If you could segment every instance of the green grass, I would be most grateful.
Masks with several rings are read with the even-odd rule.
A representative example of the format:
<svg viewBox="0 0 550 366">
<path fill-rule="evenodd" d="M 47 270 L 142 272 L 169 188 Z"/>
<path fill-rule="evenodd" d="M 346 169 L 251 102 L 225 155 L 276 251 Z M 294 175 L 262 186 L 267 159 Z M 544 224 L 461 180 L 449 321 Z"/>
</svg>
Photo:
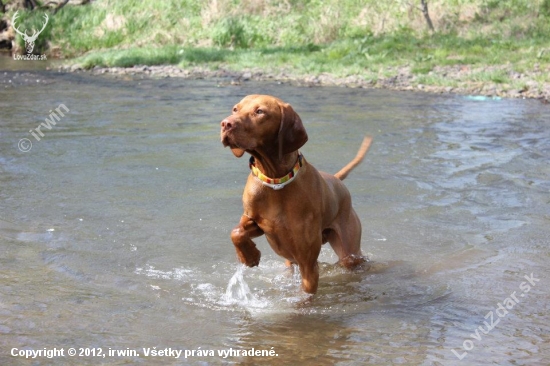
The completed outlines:
<svg viewBox="0 0 550 366">
<path fill-rule="evenodd" d="M 427 80 L 431 71 L 440 66 L 468 65 L 472 67 L 511 64 L 517 70 L 528 70 L 535 64 L 550 65 L 550 0 L 429 0 L 436 33 L 428 34 L 422 14 L 418 9 L 419 1 L 339 0 L 164 0 L 98 0 L 86 6 L 66 6 L 55 15 L 50 16 L 50 22 L 36 47 L 45 48 L 49 41 L 50 51 L 90 68 L 96 66 L 120 66 L 174 64 L 184 67 L 198 65 L 213 68 L 223 67 L 231 69 L 258 68 L 265 70 L 287 70 L 298 75 L 330 73 L 336 76 L 360 75 L 372 79 L 389 76 L 398 68 L 407 67 L 416 75 Z M 27 27 L 40 26 L 42 11 L 22 13 L 21 20 Z M 507 77 L 496 72 L 490 75 L 478 75 L 474 81 L 508 83 Z"/>
<path fill-rule="evenodd" d="M 186 48 L 175 46 L 165 46 L 156 48 L 130 48 L 119 50 L 107 50 L 90 53 L 78 59 L 80 64 L 85 68 L 91 68 L 95 66 L 108 67 L 131 67 L 137 65 L 152 65 L 175 64 L 185 65 L 206 64 L 216 64 L 227 61 L 232 51 L 213 48 Z"/>
</svg>

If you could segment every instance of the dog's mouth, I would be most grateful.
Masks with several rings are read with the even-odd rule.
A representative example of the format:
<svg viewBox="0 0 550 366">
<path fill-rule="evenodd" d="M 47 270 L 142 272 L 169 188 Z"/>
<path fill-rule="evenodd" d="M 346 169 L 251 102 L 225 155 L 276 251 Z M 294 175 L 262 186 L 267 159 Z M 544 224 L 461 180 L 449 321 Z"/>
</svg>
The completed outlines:
<svg viewBox="0 0 550 366">
<path fill-rule="evenodd" d="M 231 150 L 233 154 L 237 157 L 241 157 L 245 152 L 245 148 L 241 148 L 238 144 L 235 143 L 234 139 L 231 138 L 227 132 L 222 132 L 221 135 L 221 141 L 224 147 L 230 147 Z"/>
<path fill-rule="evenodd" d="M 222 132 L 221 135 L 221 141 L 224 147 L 226 147 L 231 146 L 229 147 L 235 146 L 236 148 L 236 146 L 232 140 L 227 132 Z"/>
<path fill-rule="evenodd" d="M 226 136 L 224 137 L 223 135 L 221 138 L 221 141 L 224 147 L 226 147 L 230 145 L 229 140 Z"/>
</svg>

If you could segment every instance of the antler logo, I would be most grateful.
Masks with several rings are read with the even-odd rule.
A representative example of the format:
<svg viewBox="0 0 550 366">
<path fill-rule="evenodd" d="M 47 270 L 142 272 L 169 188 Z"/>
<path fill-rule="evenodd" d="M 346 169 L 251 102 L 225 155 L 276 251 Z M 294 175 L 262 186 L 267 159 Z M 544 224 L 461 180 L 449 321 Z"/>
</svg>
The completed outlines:
<svg viewBox="0 0 550 366">
<path fill-rule="evenodd" d="M 33 33 L 30 37 L 27 33 L 27 29 L 25 29 L 25 32 L 22 32 L 16 27 L 15 22 L 19 16 L 17 10 L 12 19 L 12 26 L 16 32 L 22 36 L 25 42 L 25 46 L 27 51 L 27 53 L 31 54 L 34 48 L 35 42 L 38 36 L 45 28 L 47 24 L 49 19 L 47 14 L 44 14 L 45 21 L 43 26 L 41 30 L 37 32 L 34 28 Z"/>
</svg>

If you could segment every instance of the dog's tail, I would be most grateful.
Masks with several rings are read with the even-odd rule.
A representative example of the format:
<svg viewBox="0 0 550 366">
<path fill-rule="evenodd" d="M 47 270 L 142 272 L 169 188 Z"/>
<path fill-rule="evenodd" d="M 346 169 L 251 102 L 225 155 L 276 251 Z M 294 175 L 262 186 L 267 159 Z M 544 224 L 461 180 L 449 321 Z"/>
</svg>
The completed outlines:
<svg viewBox="0 0 550 366">
<path fill-rule="evenodd" d="M 335 174 L 335 177 L 343 181 L 351 171 L 362 161 L 368 150 L 370 146 L 373 138 L 367 135 L 364 139 L 362 144 L 357 154 L 354 159 L 343 168 L 339 172 Z"/>
</svg>

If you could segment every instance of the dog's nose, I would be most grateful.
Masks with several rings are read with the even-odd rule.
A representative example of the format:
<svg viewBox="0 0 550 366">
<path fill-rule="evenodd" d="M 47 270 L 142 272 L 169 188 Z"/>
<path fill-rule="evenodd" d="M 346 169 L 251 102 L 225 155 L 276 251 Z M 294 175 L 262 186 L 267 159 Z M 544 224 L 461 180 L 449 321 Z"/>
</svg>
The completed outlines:
<svg viewBox="0 0 550 366">
<path fill-rule="evenodd" d="M 233 124 L 228 119 L 224 119 L 221 123 L 221 127 L 223 131 L 225 131 L 230 130 L 233 126 Z"/>
</svg>

